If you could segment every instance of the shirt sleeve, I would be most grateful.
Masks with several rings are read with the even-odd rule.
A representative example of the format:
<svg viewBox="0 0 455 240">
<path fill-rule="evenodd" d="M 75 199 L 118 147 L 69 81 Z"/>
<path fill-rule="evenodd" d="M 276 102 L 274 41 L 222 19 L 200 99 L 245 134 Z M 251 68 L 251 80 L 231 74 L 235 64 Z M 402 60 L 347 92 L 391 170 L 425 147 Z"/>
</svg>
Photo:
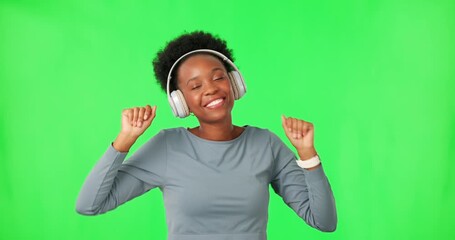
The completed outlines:
<svg viewBox="0 0 455 240">
<path fill-rule="evenodd" d="M 337 223 L 337 217 L 334 198 L 329 182 L 323 170 L 322 166 L 312 171 L 307 170 L 299 167 L 296 162 L 296 158 L 294 154 L 275 134 L 271 133 L 271 140 L 270 142 L 275 162 L 275 166 L 271 183 L 272 187 L 276 193 L 282 197 L 284 202 L 297 213 L 297 215 L 305 221 L 309 225 L 322 231 L 327 232 L 335 231 Z"/>
<path fill-rule="evenodd" d="M 166 146 L 164 132 L 162 131 L 142 146 L 124 163 L 127 152 L 118 152 L 111 144 L 91 171 L 87 177 L 79 193 L 76 205 L 76 211 L 81 214 L 86 215 L 95 215 L 104 213 L 156 187 L 162 187 L 164 184 L 166 165 Z"/>
</svg>

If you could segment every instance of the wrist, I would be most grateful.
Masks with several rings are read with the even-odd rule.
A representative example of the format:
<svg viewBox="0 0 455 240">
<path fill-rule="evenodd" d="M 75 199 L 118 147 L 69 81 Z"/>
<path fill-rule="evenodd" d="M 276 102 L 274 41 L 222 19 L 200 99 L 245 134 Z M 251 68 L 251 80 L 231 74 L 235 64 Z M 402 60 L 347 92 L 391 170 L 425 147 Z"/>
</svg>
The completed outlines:
<svg viewBox="0 0 455 240">
<path fill-rule="evenodd" d="M 308 147 L 310 148 L 297 149 L 298 154 L 301 160 L 303 160 L 303 161 L 311 158 L 317 155 L 317 153 L 314 147 Z"/>
<path fill-rule="evenodd" d="M 320 167 L 320 160 L 318 155 L 316 155 L 308 159 L 302 160 L 296 160 L 298 166 L 302 168 L 306 169 L 310 171 L 314 170 Z"/>
<path fill-rule="evenodd" d="M 131 134 L 121 132 L 117 137 L 113 143 L 113 146 L 117 151 L 122 152 L 128 152 L 131 147 L 135 142 L 137 139 L 137 137 L 130 135 Z"/>
</svg>

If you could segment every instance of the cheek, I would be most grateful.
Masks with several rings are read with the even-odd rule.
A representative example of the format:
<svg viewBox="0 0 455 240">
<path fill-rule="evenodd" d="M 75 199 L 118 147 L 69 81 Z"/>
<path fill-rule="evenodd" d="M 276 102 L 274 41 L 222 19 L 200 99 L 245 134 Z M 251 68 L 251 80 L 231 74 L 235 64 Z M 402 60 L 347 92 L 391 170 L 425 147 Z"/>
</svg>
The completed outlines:
<svg viewBox="0 0 455 240">
<path fill-rule="evenodd" d="M 198 95 L 186 92 L 183 93 L 185 100 L 186 104 L 187 102 L 188 107 L 190 107 L 191 108 L 192 106 L 199 105 L 199 99 Z"/>
</svg>

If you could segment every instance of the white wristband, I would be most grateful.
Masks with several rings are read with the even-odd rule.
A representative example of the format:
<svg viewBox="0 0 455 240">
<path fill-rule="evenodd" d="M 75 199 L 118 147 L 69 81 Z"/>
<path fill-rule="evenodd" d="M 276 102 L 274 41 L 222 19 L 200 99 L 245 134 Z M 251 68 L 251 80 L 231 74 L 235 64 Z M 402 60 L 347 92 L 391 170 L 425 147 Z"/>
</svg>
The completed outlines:
<svg viewBox="0 0 455 240">
<path fill-rule="evenodd" d="M 307 160 L 296 160 L 297 163 L 299 167 L 307 169 L 310 168 L 317 166 L 319 163 L 320 165 L 320 160 L 318 155 L 315 156 Z"/>
</svg>

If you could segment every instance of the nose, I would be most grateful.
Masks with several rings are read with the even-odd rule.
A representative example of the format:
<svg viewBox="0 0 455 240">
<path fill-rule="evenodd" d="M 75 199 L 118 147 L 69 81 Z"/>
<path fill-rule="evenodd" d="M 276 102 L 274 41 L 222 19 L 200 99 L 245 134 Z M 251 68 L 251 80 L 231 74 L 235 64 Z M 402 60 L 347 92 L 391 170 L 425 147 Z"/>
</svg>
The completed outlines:
<svg viewBox="0 0 455 240">
<path fill-rule="evenodd" d="M 209 80 L 208 82 L 207 80 L 205 91 L 205 95 L 211 95 L 215 94 L 218 90 L 218 86 L 216 84 L 213 80 Z"/>
</svg>

